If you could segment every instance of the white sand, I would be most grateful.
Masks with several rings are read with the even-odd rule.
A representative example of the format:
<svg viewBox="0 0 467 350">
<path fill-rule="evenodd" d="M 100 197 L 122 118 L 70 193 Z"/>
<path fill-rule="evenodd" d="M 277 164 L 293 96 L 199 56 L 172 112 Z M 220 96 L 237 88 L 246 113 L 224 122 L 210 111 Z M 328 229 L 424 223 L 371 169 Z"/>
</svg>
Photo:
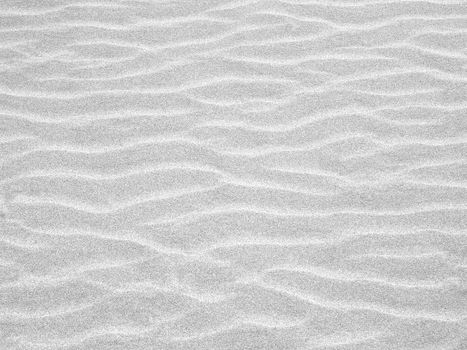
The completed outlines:
<svg viewBox="0 0 467 350">
<path fill-rule="evenodd" d="M 467 350 L 467 2 L 462 0 L 262 0 L 1 0 L 0 7 L 0 350 L 225 350 L 394 349 Z"/>
</svg>

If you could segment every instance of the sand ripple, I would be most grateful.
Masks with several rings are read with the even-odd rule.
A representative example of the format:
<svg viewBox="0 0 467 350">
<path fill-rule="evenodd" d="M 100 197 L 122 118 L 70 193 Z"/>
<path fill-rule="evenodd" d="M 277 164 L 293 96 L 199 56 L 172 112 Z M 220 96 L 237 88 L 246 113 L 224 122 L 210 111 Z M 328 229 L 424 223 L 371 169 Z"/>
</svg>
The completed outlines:
<svg viewBox="0 0 467 350">
<path fill-rule="evenodd" d="M 467 3 L 459 0 L 336 0 L 215 0 L 197 1 L 3 0 L 0 9 L 0 349 L 43 349 L 90 350 L 143 349 L 180 350 L 431 349 L 462 350 L 467 342 Z"/>
</svg>

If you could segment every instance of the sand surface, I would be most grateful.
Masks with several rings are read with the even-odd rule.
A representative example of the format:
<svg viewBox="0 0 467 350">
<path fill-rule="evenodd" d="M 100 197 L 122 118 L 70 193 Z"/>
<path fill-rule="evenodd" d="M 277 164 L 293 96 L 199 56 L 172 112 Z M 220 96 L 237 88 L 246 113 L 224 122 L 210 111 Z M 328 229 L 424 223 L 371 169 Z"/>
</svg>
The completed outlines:
<svg viewBox="0 0 467 350">
<path fill-rule="evenodd" d="M 374 350 L 467 350 L 467 0 L 0 0 L 0 350 Z"/>
</svg>

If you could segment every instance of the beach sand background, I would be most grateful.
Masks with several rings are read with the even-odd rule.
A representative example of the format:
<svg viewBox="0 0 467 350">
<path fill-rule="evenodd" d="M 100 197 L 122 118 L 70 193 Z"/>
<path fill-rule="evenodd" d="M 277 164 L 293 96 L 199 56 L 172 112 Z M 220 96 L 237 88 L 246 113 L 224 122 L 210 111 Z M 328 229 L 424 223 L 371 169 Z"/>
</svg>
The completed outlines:
<svg viewBox="0 0 467 350">
<path fill-rule="evenodd" d="M 0 350 L 298 350 L 325 349 L 464 350 L 467 344 L 467 1 L 367 0 L 170 0 L 1 0 L 0 13 Z"/>
</svg>

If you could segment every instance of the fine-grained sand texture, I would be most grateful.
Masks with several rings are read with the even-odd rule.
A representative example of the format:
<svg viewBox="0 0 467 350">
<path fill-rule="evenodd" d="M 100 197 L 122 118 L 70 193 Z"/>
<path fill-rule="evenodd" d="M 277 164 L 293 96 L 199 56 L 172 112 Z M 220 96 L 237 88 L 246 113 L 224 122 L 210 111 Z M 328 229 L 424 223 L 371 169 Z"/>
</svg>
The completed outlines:
<svg viewBox="0 0 467 350">
<path fill-rule="evenodd" d="M 0 0 L 0 350 L 443 350 L 467 350 L 467 0 Z"/>
</svg>

